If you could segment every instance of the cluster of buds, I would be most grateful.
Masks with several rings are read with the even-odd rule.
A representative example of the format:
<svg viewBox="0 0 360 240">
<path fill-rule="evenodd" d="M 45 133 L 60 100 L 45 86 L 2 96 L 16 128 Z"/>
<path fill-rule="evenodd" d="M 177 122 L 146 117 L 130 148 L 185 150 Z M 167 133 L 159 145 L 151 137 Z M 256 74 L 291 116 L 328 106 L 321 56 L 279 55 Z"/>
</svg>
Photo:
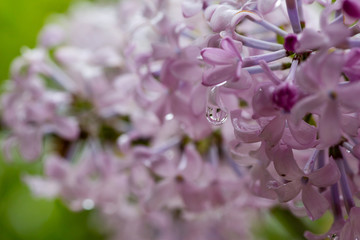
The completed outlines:
<svg viewBox="0 0 360 240">
<path fill-rule="evenodd" d="M 25 159 L 34 160 L 43 157 L 45 176 L 28 176 L 25 180 L 38 196 L 61 197 L 74 210 L 96 208 L 111 229 L 114 239 L 192 239 L 196 240 L 253 239 L 250 221 L 257 218 L 263 209 L 281 202 L 297 215 L 317 219 L 330 210 L 335 218 L 331 230 L 320 236 L 306 232 L 307 239 L 360 239 L 360 174 L 360 139 L 358 133 L 360 125 L 360 39 L 357 35 L 360 31 L 360 3 L 356 0 L 224 0 L 220 1 L 208 0 L 122 0 L 117 5 L 106 3 L 78 5 L 70 14 L 45 27 L 35 50 L 24 50 L 23 55 L 14 61 L 9 89 L 2 99 L 3 120 L 11 131 L 4 144 L 5 153 L 11 158 L 13 146 L 17 146 Z"/>
</svg>

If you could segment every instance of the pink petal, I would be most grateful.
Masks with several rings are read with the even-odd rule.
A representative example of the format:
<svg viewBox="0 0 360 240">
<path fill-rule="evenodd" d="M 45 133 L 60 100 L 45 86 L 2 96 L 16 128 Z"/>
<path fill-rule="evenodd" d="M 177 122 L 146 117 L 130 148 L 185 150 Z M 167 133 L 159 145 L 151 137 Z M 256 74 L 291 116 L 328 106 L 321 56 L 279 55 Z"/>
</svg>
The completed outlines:
<svg viewBox="0 0 360 240">
<path fill-rule="evenodd" d="M 167 202 L 169 202 L 171 198 L 175 197 L 177 192 L 175 183 L 172 179 L 170 180 L 165 180 L 155 186 L 152 192 L 152 196 L 146 201 L 145 205 L 147 209 L 152 210 L 157 210 L 164 206 Z"/>
<path fill-rule="evenodd" d="M 202 57 L 205 62 L 212 65 L 226 65 L 233 64 L 235 61 L 234 55 L 230 52 L 226 51 L 222 49 L 216 48 L 204 48 L 203 50 L 202 48 L 201 55 Z"/>
<path fill-rule="evenodd" d="M 286 180 L 292 181 L 293 180 L 299 179 L 304 175 L 303 171 L 301 171 L 296 162 L 293 155 L 292 149 L 286 145 L 279 145 L 274 151 L 272 155 L 274 163 L 274 166 L 277 172 L 280 176 Z"/>
<path fill-rule="evenodd" d="M 184 176 L 185 179 L 191 180 L 195 180 L 200 174 L 202 170 L 202 167 L 203 163 L 202 158 L 198 152 L 193 144 L 187 144 L 185 148 L 184 157 L 181 161 L 179 165 L 180 171 L 179 173 Z"/>
<path fill-rule="evenodd" d="M 312 113 L 313 111 L 314 110 L 319 107 L 324 103 L 324 99 L 322 96 L 314 94 L 304 98 L 297 102 L 293 108 L 291 110 L 292 116 L 294 121 L 297 123 L 308 113 Z"/>
<path fill-rule="evenodd" d="M 200 116 L 200 115 L 205 113 L 206 103 L 206 98 L 207 88 L 204 86 L 200 84 L 194 88 L 191 97 L 190 104 L 192 111 L 192 113 L 196 116 Z"/>
<path fill-rule="evenodd" d="M 68 140 L 73 140 L 77 138 L 79 134 L 80 129 L 79 128 L 78 123 L 75 118 L 69 118 L 61 117 L 57 117 L 54 121 L 54 132 L 60 136 Z"/>
<path fill-rule="evenodd" d="M 182 2 L 182 12 L 184 17 L 187 18 L 191 17 L 195 15 L 201 11 L 202 7 L 202 1 L 192 1 L 187 0 Z"/>
<path fill-rule="evenodd" d="M 337 102 L 333 100 L 330 100 L 325 107 L 324 111 L 320 119 L 319 129 L 319 133 L 320 141 L 328 146 L 338 143 L 341 137 L 341 128 L 339 111 Z"/>
<path fill-rule="evenodd" d="M 297 141 L 301 144 L 305 145 L 313 143 L 316 139 L 317 129 L 313 126 L 301 120 L 296 126 L 295 121 L 289 120 L 287 122 L 292 135 L 295 139 Z"/>
<path fill-rule="evenodd" d="M 351 116 L 342 114 L 341 117 L 342 130 L 347 134 L 350 136 L 356 137 L 357 136 L 357 132 L 360 126 L 360 122 L 359 122 L 358 118 Z"/>
<path fill-rule="evenodd" d="M 239 77 L 239 79 L 235 79 L 235 81 L 227 81 L 223 86 L 228 88 L 242 90 L 249 89 L 252 85 L 253 80 L 250 74 L 245 70 L 243 70 L 242 72 L 241 70 L 241 75 L 237 77 Z"/>
<path fill-rule="evenodd" d="M 322 62 L 321 66 L 317 66 L 321 68 L 321 76 L 323 87 L 327 88 L 327 85 L 330 89 L 337 85 L 339 81 L 340 77 L 342 73 L 342 69 L 345 63 L 345 59 L 344 54 L 336 53 L 335 52 L 329 55 L 327 53 L 322 61 Z"/>
<path fill-rule="evenodd" d="M 39 129 L 34 129 L 24 128 L 18 135 L 18 140 L 21 153 L 24 158 L 28 160 L 36 160 L 41 154 L 43 149 L 42 148 L 42 134 Z"/>
<path fill-rule="evenodd" d="M 225 37 L 221 42 L 221 47 L 227 52 L 235 57 L 237 57 L 241 62 L 242 58 L 240 53 L 242 49 L 242 43 L 238 41 L 236 41 L 228 37 Z"/>
<path fill-rule="evenodd" d="M 256 21 L 261 21 L 262 19 L 259 15 L 254 12 L 249 11 L 245 10 L 244 11 L 240 11 L 235 14 L 231 20 L 231 22 L 230 26 L 233 28 L 235 28 L 243 19 L 247 17 L 248 18 L 252 19 Z M 267 0 L 262 0 L 265 1 Z"/>
<path fill-rule="evenodd" d="M 209 206 L 211 198 L 210 197 L 210 193 L 207 188 L 200 188 L 193 185 L 187 182 L 181 182 L 176 184 L 176 186 L 183 200 L 187 210 L 197 212 L 205 210 L 207 206 Z"/>
<path fill-rule="evenodd" d="M 241 110 L 235 110 L 230 112 L 232 124 L 234 128 L 234 132 L 236 137 L 241 140 L 247 143 L 259 142 L 261 139 L 259 136 L 261 129 L 259 125 L 255 125 L 253 124 L 251 125 L 245 121 L 244 120 L 241 115 Z"/>
<path fill-rule="evenodd" d="M 203 76 L 202 83 L 203 85 L 208 86 L 213 86 L 222 83 L 226 81 L 231 81 L 236 78 L 236 66 L 232 65 L 226 65 L 224 66 L 216 66 L 212 68 L 205 71 Z"/>
<path fill-rule="evenodd" d="M 186 81 L 195 82 L 201 79 L 202 74 L 202 70 L 199 66 L 199 65 L 197 61 L 179 60 L 172 64 L 171 67 L 171 71 L 173 75 L 179 79 Z"/>
<path fill-rule="evenodd" d="M 293 181 L 279 187 L 273 190 L 276 192 L 276 193 L 280 202 L 286 202 L 291 200 L 295 198 L 299 193 L 301 189 L 301 183 L 298 181 Z"/>
<path fill-rule="evenodd" d="M 358 111 L 360 108 L 360 100 L 359 102 L 358 97 L 360 94 L 360 81 L 355 81 L 357 82 L 351 82 L 347 84 L 343 84 L 338 87 L 336 91 L 338 99 L 341 105 L 353 111 Z"/>
<path fill-rule="evenodd" d="M 316 190 L 309 184 L 307 184 L 307 185 L 303 187 L 302 194 L 302 200 L 304 205 L 311 220 L 315 220 L 321 217 L 329 208 L 330 207 L 328 202 L 326 198 Z"/>
<path fill-rule="evenodd" d="M 263 130 L 260 135 L 260 137 L 266 141 L 270 146 L 275 146 L 280 140 L 283 134 L 283 133 L 285 126 L 285 120 L 283 116 L 279 115 L 280 116 L 277 116 L 268 123 Z"/>
<path fill-rule="evenodd" d="M 46 176 L 59 181 L 64 181 L 65 179 L 71 171 L 71 167 L 69 164 L 69 162 L 64 159 L 60 157 L 55 155 L 51 155 L 46 159 L 45 166 L 45 170 Z"/>
<path fill-rule="evenodd" d="M 326 39 L 323 35 L 323 34 L 313 29 L 309 28 L 305 28 L 303 31 L 299 40 L 299 46 L 296 50 L 296 52 L 304 52 L 304 51 L 317 49 L 324 45 L 326 43 Z"/>
<path fill-rule="evenodd" d="M 271 12 L 274 8 L 277 2 L 280 2 L 277 0 L 258 0 L 257 5 L 258 10 L 263 14 L 265 14 Z"/>
<path fill-rule="evenodd" d="M 321 187 L 326 187 L 331 185 L 337 183 L 340 178 L 340 172 L 334 160 L 331 160 L 330 163 L 320 169 L 317 170 L 313 172 L 308 175 L 310 181 L 314 186 Z"/>
</svg>

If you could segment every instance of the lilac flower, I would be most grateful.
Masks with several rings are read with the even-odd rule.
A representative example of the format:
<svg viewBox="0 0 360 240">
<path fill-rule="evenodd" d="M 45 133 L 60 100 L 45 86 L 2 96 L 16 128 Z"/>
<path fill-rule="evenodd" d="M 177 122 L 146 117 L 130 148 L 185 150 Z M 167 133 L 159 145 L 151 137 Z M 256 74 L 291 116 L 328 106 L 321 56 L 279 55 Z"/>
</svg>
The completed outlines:
<svg viewBox="0 0 360 240">
<path fill-rule="evenodd" d="M 322 216 L 329 206 L 329 205 L 325 197 L 313 188 L 316 187 L 327 187 L 337 182 L 340 177 L 340 173 L 335 163 L 332 161 L 327 165 L 322 168 L 310 173 L 305 173 L 300 169 L 296 163 L 291 149 L 285 145 L 280 145 L 278 149 L 274 151 L 274 163 L 277 173 L 287 182 L 274 189 L 278 195 L 280 202 L 286 202 L 293 199 L 302 191 L 302 200 L 310 218 L 312 219 L 316 219 Z"/>
<path fill-rule="evenodd" d="M 204 61 L 209 64 L 214 66 L 214 67 L 205 71 L 203 79 L 203 84 L 206 86 L 213 86 L 225 82 L 237 82 L 238 88 L 249 88 L 251 83 L 250 77 L 247 72 L 242 69 L 243 60 L 241 56 L 241 43 L 235 41 L 230 38 L 224 38 L 221 42 L 221 49 L 215 48 L 206 48 L 201 51 L 202 56 Z"/>
<path fill-rule="evenodd" d="M 302 99 L 294 106 L 293 111 L 295 118 L 298 119 L 302 118 L 305 114 L 310 112 L 320 115 L 319 132 L 320 141 L 328 146 L 335 144 L 339 141 L 342 134 L 341 128 L 346 132 L 346 126 L 342 125 L 343 118 L 342 109 L 346 109 L 351 112 L 357 112 L 360 106 L 359 106 L 358 102 L 351 99 L 351 96 L 356 96 L 356 93 L 360 91 L 359 84 L 347 83 L 340 84 L 340 79 L 342 70 L 344 63 L 344 54 L 335 52 L 329 55 L 325 53 L 319 53 L 311 57 L 301 68 L 297 76 L 298 83 L 302 90 L 309 95 Z M 328 129 L 332 129 L 335 131 L 328 131 Z"/>
</svg>

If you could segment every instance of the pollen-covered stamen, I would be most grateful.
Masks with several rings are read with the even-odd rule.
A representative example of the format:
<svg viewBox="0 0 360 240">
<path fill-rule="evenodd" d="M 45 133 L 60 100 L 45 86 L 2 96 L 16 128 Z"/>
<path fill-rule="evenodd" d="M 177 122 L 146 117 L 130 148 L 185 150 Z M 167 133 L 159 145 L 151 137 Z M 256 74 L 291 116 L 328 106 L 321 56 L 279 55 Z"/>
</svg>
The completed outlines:
<svg viewBox="0 0 360 240">
<path fill-rule="evenodd" d="M 285 37 L 284 47 L 287 51 L 294 52 L 295 52 L 295 51 L 299 44 L 297 37 L 297 35 L 295 34 L 290 34 Z"/>
<path fill-rule="evenodd" d="M 296 88 L 291 84 L 285 83 L 286 84 L 282 84 L 278 87 L 277 87 L 273 93 L 272 98 L 273 102 L 279 107 L 283 109 L 286 112 L 290 112 L 290 111 L 297 101 L 298 99 L 298 92 Z"/>
</svg>

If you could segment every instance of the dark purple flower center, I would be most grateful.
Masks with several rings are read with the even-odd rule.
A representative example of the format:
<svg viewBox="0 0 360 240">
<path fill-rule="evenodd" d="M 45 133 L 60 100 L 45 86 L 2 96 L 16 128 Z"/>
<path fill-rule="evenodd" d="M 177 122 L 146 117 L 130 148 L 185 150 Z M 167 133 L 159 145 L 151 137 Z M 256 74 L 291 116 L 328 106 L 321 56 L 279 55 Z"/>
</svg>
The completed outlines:
<svg viewBox="0 0 360 240">
<path fill-rule="evenodd" d="M 287 84 L 280 86 L 273 92 L 272 99 L 275 104 L 279 107 L 285 110 L 285 112 L 289 112 L 296 102 L 298 98 L 298 93 L 296 88 Z"/>
<path fill-rule="evenodd" d="M 356 18 L 360 18 L 360 3 L 355 1 L 359 1 L 357 0 L 345 0 L 342 7 L 345 13 L 349 15 L 351 17 Z"/>
<path fill-rule="evenodd" d="M 298 42 L 297 35 L 293 34 L 290 34 L 285 37 L 284 48 L 288 51 L 295 52 L 296 46 L 297 48 Z"/>
<path fill-rule="evenodd" d="M 309 182 L 309 178 L 307 176 L 303 176 L 301 179 L 301 183 L 304 185 L 305 185 Z"/>
</svg>

